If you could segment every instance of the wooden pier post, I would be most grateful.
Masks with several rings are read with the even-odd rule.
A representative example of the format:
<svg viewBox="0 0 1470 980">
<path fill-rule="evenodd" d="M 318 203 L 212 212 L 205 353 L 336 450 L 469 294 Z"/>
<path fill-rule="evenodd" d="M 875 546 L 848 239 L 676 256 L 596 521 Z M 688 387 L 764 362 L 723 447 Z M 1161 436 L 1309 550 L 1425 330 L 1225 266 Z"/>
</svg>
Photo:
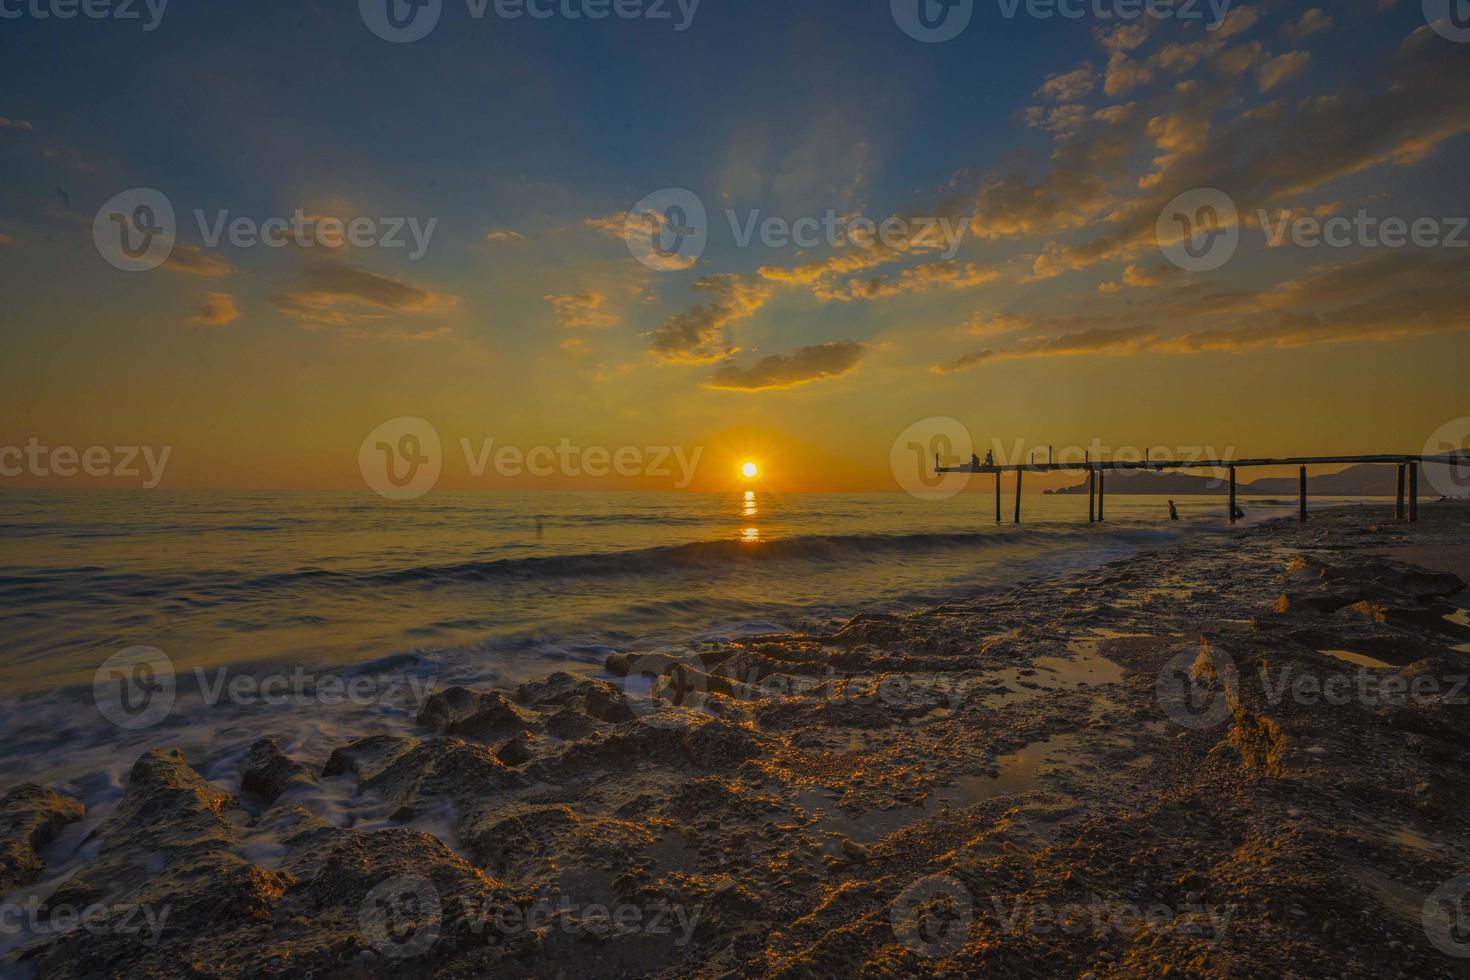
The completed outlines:
<svg viewBox="0 0 1470 980">
<path fill-rule="evenodd" d="M 1018 525 L 1021 523 L 1021 502 L 1023 469 L 1019 468 L 1016 471 L 1016 486 L 1014 523 Z"/>
<path fill-rule="evenodd" d="M 1089 511 L 1089 523 L 1096 523 L 1096 502 L 1097 472 L 1089 467 L 1088 475 Z"/>
<path fill-rule="evenodd" d="M 1098 522 L 1105 522 L 1105 471 L 1100 469 L 1097 472 L 1098 489 L 1097 504 L 1097 518 Z"/>
<path fill-rule="evenodd" d="M 1409 500 L 1409 520 L 1412 524 L 1418 521 L 1418 485 L 1419 463 L 1411 462 L 1408 466 Z"/>
<path fill-rule="evenodd" d="M 1305 465 L 1300 468 L 1300 522 L 1304 524 L 1308 522 L 1307 485 L 1307 469 Z"/>
<path fill-rule="evenodd" d="M 1228 503 L 1230 524 L 1233 525 L 1237 523 L 1236 515 L 1238 511 L 1237 504 L 1237 476 L 1236 469 L 1233 465 L 1229 467 L 1229 499 Z"/>
<path fill-rule="evenodd" d="M 1397 468 L 1397 477 L 1396 520 L 1406 520 L 1406 492 L 1407 464 L 1400 463 Z"/>
<path fill-rule="evenodd" d="M 1002 481 L 1001 472 L 997 469 L 995 473 L 995 517 L 997 525 L 1002 523 Z"/>
</svg>

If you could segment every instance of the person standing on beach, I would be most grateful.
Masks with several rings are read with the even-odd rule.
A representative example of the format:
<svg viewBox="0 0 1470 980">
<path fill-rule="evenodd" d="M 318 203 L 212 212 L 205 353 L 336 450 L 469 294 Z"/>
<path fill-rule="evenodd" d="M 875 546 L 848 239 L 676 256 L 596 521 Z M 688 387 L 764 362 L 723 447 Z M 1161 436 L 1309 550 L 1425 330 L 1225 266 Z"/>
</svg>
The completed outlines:
<svg viewBox="0 0 1470 980">
<path fill-rule="evenodd" d="M 1171 521 L 1177 521 L 1180 519 L 1175 500 L 1170 499 L 1168 502 L 1170 517 Z"/>
</svg>

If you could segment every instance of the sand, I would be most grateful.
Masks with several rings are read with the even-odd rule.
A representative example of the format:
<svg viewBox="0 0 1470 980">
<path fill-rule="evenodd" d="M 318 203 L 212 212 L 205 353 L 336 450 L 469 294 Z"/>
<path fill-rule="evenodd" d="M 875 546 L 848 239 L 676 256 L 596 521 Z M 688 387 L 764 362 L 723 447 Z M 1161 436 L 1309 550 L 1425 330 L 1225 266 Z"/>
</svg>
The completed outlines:
<svg viewBox="0 0 1470 980">
<path fill-rule="evenodd" d="M 1443 568 L 1470 548 L 1470 507 L 1428 504 L 1418 526 L 1384 522 L 1380 510 L 1318 512 L 1310 525 L 1278 524 L 1197 537 L 1076 577 L 1019 582 L 1014 590 L 904 616 L 866 615 L 822 632 L 613 656 L 606 677 L 557 676 L 513 691 L 442 691 L 426 705 L 416 737 L 380 736 L 341 747 L 320 771 L 260 744 L 240 786 L 217 787 L 197 775 L 207 761 L 152 751 L 136 764 L 124 800 L 89 842 L 96 856 L 46 897 L 46 907 L 104 908 L 88 929 L 37 938 L 6 966 L 42 977 L 917 976 L 1470 976 L 1470 937 L 1453 928 L 1470 886 L 1462 856 L 1470 844 L 1467 697 L 1463 581 L 1404 562 Z M 64 802 L 33 790 L 6 798 L 14 852 L 44 864 L 45 841 L 18 838 L 76 817 Z M 340 826 L 315 806 L 324 785 L 379 800 L 385 828 Z"/>
<path fill-rule="evenodd" d="M 1459 545 L 1441 543 L 1433 545 L 1416 545 L 1370 550 L 1368 554 L 1385 557 L 1411 565 L 1453 574 L 1470 583 L 1470 545 Z"/>
</svg>

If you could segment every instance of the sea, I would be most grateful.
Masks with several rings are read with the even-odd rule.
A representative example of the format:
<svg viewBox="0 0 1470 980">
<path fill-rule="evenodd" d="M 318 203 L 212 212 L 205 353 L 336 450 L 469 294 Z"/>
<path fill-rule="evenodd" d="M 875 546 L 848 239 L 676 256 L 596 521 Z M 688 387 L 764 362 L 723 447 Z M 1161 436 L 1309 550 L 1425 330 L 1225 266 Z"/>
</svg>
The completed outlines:
<svg viewBox="0 0 1470 980">
<path fill-rule="evenodd" d="M 781 631 L 829 629 L 857 613 L 912 610 L 1057 574 L 1077 573 L 1184 536 L 1224 532 L 1224 498 L 1181 498 L 1179 522 L 1170 522 L 1163 497 L 1110 497 L 1107 523 L 1088 525 L 1086 497 L 1026 495 L 1022 523 L 995 523 L 993 498 L 968 492 L 942 501 L 897 494 L 778 494 L 755 490 L 728 494 L 448 492 L 400 504 L 367 493 L 10 491 L 0 494 L 0 616 L 4 623 L 0 662 L 0 791 L 35 780 L 104 807 L 121 794 L 131 764 L 149 747 L 177 748 L 228 789 L 254 740 L 270 736 L 294 756 L 320 764 L 333 749 L 364 735 L 409 731 L 427 692 L 453 685 L 505 689 L 564 670 L 600 677 L 609 654 L 676 650 L 705 641 Z M 1245 500 L 1248 521 L 1288 514 L 1290 502 Z"/>
</svg>

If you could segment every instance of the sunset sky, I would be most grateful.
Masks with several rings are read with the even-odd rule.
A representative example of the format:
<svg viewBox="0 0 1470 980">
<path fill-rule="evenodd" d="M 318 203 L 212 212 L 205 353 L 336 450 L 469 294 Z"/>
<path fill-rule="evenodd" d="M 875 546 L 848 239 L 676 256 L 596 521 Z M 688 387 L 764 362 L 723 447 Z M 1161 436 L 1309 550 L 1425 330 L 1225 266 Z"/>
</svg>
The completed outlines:
<svg viewBox="0 0 1470 980">
<path fill-rule="evenodd" d="M 674 20 L 472 19 L 462 0 L 447 0 L 439 26 L 417 43 L 390 44 L 367 29 L 355 3 L 172 1 L 154 31 L 131 21 L 0 20 L 0 279 L 7 355 L 0 362 L 0 444 L 172 446 L 166 487 L 359 489 L 358 444 L 385 418 L 427 418 L 446 442 L 443 487 L 661 487 L 667 479 L 475 479 L 457 444 L 705 447 L 694 489 L 726 489 L 743 459 L 756 458 L 771 489 L 894 490 L 888 450 L 903 429 L 932 415 L 957 417 L 986 445 L 1209 446 L 1245 454 L 1416 452 L 1443 422 L 1468 414 L 1470 231 L 1453 247 L 1269 247 L 1256 213 L 1437 220 L 1449 232 L 1470 210 L 1470 48 L 1431 31 L 1419 0 L 1236 4 L 1217 31 L 1196 22 L 1007 19 L 987 0 L 955 41 L 920 44 L 897 27 L 888 0 L 703 0 L 686 31 Z M 424 256 L 407 249 L 206 246 L 192 212 L 256 218 L 312 216 L 437 219 Z M 928 243 L 810 248 L 736 243 L 725 211 L 781 218 L 932 216 L 963 222 L 965 237 L 951 260 Z M 114 194 L 140 186 L 163 192 L 179 214 L 178 245 L 161 269 L 119 272 L 93 246 L 93 217 Z M 1155 228 L 1166 202 L 1198 187 L 1224 190 L 1242 214 L 1238 253 L 1215 271 L 1180 270 L 1161 254 Z M 708 249 L 689 267 L 655 270 L 637 262 L 623 240 L 626 212 L 647 195 L 671 186 L 693 191 L 709 210 Z"/>
</svg>

